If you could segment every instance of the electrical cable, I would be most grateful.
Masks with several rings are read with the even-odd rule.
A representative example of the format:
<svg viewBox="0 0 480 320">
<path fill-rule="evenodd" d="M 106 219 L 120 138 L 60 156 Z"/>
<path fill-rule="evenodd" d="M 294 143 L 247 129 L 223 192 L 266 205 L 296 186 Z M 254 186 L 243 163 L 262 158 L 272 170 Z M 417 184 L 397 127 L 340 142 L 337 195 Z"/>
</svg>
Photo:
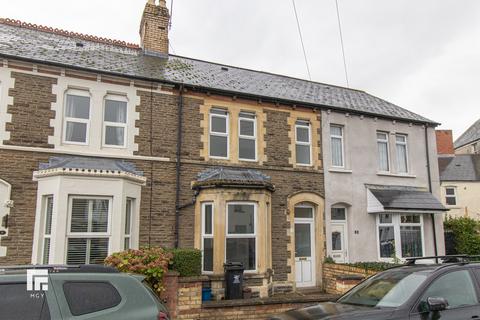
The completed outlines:
<svg viewBox="0 0 480 320">
<path fill-rule="evenodd" d="M 336 6 L 337 17 L 338 23 L 339 31 L 341 46 L 342 51 L 344 68 L 346 83 L 347 87 L 349 87 L 349 81 L 347 69 L 346 59 L 344 47 L 343 35 L 341 26 L 341 22 L 339 9 L 338 0 L 335 0 Z"/>
<path fill-rule="evenodd" d="M 295 2 L 295 0 L 292 0 L 293 7 L 295 15 L 296 21 L 300 39 L 304 57 L 307 71 L 310 82 L 312 80 L 307 57 L 306 53 L 303 39 L 301 29 L 297 12 Z"/>
</svg>

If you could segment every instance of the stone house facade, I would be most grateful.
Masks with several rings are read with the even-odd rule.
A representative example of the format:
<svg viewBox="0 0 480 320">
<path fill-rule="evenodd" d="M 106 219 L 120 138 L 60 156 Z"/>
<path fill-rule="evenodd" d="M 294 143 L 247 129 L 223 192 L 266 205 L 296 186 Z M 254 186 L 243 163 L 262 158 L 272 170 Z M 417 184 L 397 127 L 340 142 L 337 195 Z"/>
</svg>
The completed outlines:
<svg viewBox="0 0 480 320">
<path fill-rule="evenodd" d="M 434 122 L 360 91 L 202 61 L 168 54 L 168 11 L 164 1 L 148 0 L 141 22 L 141 46 L 4 19 L 0 21 L 0 203 L 4 204 L 0 212 L 0 264 L 50 263 L 57 264 L 101 263 L 108 254 L 128 248 L 153 245 L 172 247 L 196 247 L 203 251 L 203 272 L 211 278 L 214 293 L 222 294 L 223 262 L 241 261 L 246 269 L 246 282 L 259 297 L 302 286 L 322 286 L 322 263 L 326 255 L 327 244 L 326 233 L 323 144 L 325 132 L 323 121 L 326 109 L 371 118 L 381 118 L 419 125 L 436 126 Z"/>
</svg>

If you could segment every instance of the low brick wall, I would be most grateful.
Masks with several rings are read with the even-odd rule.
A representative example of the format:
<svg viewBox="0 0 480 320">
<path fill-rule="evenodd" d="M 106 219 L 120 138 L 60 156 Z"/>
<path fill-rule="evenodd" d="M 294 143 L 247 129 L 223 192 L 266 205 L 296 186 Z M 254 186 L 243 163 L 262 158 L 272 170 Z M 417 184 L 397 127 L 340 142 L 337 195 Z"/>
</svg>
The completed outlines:
<svg viewBox="0 0 480 320">
<path fill-rule="evenodd" d="M 324 289 L 327 293 L 334 294 L 342 294 L 349 290 L 364 279 L 369 277 L 379 272 L 376 271 L 339 264 L 323 263 L 323 279 Z"/>
</svg>

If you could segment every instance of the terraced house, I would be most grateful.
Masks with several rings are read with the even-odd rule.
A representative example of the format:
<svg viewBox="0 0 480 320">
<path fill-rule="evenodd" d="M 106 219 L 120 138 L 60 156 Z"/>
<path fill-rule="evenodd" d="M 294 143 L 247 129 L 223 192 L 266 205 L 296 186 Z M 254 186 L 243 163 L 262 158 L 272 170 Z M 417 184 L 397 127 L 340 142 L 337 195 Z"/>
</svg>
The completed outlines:
<svg viewBox="0 0 480 320">
<path fill-rule="evenodd" d="M 361 91 L 176 56 L 168 53 L 168 10 L 164 1 L 148 0 L 140 25 L 141 46 L 4 19 L 0 23 L 0 196 L 2 225 L 0 229 L 0 264 L 48 263 L 53 264 L 101 263 L 108 254 L 125 249 L 148 245 L 195 247 L 203 251 L 203 272 L 211 277 L 214 292 L 221 293 L 224 261 L 240 261 L 246 267 L 246 283 L 260 296 L 304 286 L 320 286 L 322 282 L 322 263 L 326 256 L 335 254 L 341 260 L 372 260 L 395 257 L 395 249 L 401 256 L 433 254 L 435 245 L 430 212 L 441 212 L 430 192 L 437 193 L 438 169 L 427 170 L 429 154 L 435 154 L 433 122 Z M 392 193 L 391 184 L 399 184 L 403 196 L 391 205 L 383 201 Z M 420 196 L 432 206 L 404 205 Z M 441 225 L 437 225 L 437 243 L 443 243 Z M 434 186 L 428 191 L 429 180 Z"/>
</svg>

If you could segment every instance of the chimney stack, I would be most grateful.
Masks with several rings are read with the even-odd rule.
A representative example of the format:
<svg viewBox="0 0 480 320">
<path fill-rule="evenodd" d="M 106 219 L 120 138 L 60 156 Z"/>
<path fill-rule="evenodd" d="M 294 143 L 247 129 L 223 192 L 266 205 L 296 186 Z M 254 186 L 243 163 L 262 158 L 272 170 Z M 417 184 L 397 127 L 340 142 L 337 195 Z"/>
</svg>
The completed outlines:
<svg viewBox="0 0 480 320">
<path fill-rule="evenodd" d="M 168 31 L 169 25 L 169 12 L 165 0 L 148 0 L 145 6 L 141 21 L 140 28 L 141 46 L 146 54 L 162 56 L 167 57 L 169 49 Z"/>
<path fill-rule="evenodd" d="M 452 130 L 436 130 L 437 153 L 440 155 L 454 155 L 455 153 L 453 142 L 453 139 Z"/>
</svg>

